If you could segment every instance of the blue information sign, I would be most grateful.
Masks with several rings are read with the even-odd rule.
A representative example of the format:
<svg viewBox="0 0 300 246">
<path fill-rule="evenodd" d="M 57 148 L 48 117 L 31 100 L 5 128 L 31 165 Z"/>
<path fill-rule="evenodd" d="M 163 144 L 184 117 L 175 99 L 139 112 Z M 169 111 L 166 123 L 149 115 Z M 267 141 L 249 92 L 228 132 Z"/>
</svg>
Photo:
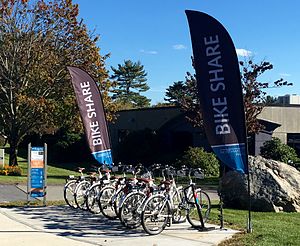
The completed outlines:
<svg viewBox="0 0 300 246">
<path fill-rule="evenodd" d="M 31 150 L 31 158 L 30 162 L 31 168 L 31 193 L 30 191 L 31 197 L 43 197 L 44 195 L 44 179 L 45 175 L 44 170 L 44 148 L 42 147 L 32 147 Z"/>
</svg>

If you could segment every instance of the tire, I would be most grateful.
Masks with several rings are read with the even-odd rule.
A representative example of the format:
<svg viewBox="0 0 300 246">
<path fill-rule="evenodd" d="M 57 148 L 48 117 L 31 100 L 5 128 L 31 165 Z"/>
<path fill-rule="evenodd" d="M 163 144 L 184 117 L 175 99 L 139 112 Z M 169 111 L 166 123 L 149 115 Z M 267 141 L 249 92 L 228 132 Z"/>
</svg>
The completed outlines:
<svg viewBox="0 0 300 246">
<path fill-rule="evenodd" d="M 112 201 L 113 196 L 116 194 L 116 188 L 112 186 L 107 186 L 102 189 L 99 196 L 99 202 L 98 200 L 100 210 L 105 217 L 109 219 L 116 219 L 117 217 L 117 215 L 115 211 L 114 205 Z"/>
<path fill-rule="evenodd" d="M 103 184 L 99 183 L 92 185 L 87 192 L 86 204 L 87 208 L 88 211 L 94 214 L 98 214 L 101 213 L 99 206 L 99 200 L 100 192 L 103 187 Z"/>
<path fill-rule="evenodd" d="M 183 189 L 181 187 L 180 189 L 176 189 L 173 195 L 172 196 L 172 200 L 174 208 L 173 207 L 172 222 L 175 223 L 182 223 L 186 221 L 186 210 L 182 207 L 181 203 L 182 204 L 184 197 Z"/>
<path fill-rule="evenodd" d="M 164 195 L 162 195 L 158 194 L 158 195 L 151 196 L 145 203 L 144 209 L 141 216 L 141 222 L 142 226 L 145 231 L 146 232 L 151 235 L 156 235 L 162 232 L 165 228 L 169 222 L 172 216 L 171 214 L 169 202 L 166 199 Z"/>
<path fill-rule="evenodd" d="M 208 194 L 200 189 L 197 189 L 196 192 L 201 210 L 202 218 L 203 216 L 203 221 L 204 223 L 208 220 L 211 208 L 211 202 L 209 197 Z M 202 226 L 200 220 L 197 210 L 193 195 L 191 195 L 189 199 L 189 204 L 187 214 L 187 219 L 189 223 L 190 223 L 192 227 L 200 227 Z"/>
<path fill-rule="evenodd" d="M 75 196 L 75 201 L 78 207 L 83 210 L 87 210 L 87 204 L 86 206 L 87 198 L 87 192 L 89 188 L 91 185 L 90 181 L 88 181 L 84 180 L 79 183 L 76 188 L 75 191 L 74 198 Z"/>
<path fill-rule="evenodd" d="M 119 217 L 122 224 L 126 227 L 131 229 L 139 227 L 141 224 L 141 211 L 143 203 L 145 200 L 146 196 L 144 193 L 140 192 L 133 192 L 128 194 L 124 200 L 120 209 L 120 213 Z"/>
<path fill-rule="evenodd" d="M 64 199 L 67 204 L 72 208 L 78 208 L 77 204 L 76 204 L 74 195 L 76 187 L 78 183 L 77 180 L 71 180 L 66 183 L 64 187 Z"/>
<path fill-rule="evenodd" d="M 120 209 L 124 200 L 125 199 L 127 194 L 126 195 L 123 189 L 121 189 L 116 195 L 116 196 L 112 202 L 114 207 L 115 212 L 118 218 L 120 218 Z"/>
</svg>

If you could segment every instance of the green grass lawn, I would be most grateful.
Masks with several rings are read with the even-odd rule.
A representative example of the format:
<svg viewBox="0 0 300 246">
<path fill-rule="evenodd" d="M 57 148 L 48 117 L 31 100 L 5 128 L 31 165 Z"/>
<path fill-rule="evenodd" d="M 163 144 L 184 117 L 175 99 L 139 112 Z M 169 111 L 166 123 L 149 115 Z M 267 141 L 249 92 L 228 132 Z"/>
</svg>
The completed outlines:
<svg viewBox="0 0 300 246">
<path fill-rule="evenodd" d="M 66 164 L 65 167 L 67 168 L 55 167 L 54 165 L 48 164 L 47 167 L 47 183 L 50 184 L 64 184 L 65 180 L 68 175 L 79 175 L 79 173 L 71 170 L 75 170 L 76 166 L 75 164 Z M 21 166 L 22 172 L 22 176 L 8 176 L 0 175 L 0 183 L 3 184 L 28 183 L 27 182 L 28 163 L 27 160 L 22 158 L 18 157 L 18 164 L 20 168 Z M 6 154 L 5 159 L 5 163 L 8 163 L 8 157 Z"/>
<path fill-rule="evenodd" d="M 226 241 L 218 246 L 224 246 L 231 245 L 238 246 L 242 245 L 249 246 L 300 246 L 300 213 L 286 213 L 282 212 L 278 213 L 272 212 L 251 212 L 253 231 L 252 233 L 246 233 L 246 227 L 248 215 L 248 211 L 231 209 L 223 209 L 225 226 L 243 231 L 242 233 L 236 235 L 231 239 Z M 214 205 L 211 214 L 210 222 L 219 224 L 218 217 L 219 212 L 216 205 Z"/>
</svg>

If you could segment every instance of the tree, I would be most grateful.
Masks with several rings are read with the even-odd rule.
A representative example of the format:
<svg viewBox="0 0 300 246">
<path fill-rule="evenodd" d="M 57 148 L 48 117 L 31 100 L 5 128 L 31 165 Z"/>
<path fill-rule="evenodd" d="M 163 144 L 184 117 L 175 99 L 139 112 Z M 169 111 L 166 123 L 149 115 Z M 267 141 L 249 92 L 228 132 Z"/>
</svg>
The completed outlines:
<svg viewBox="0 0 300 246">
<path fill-rule="evenodd" d="M 240 61 L 240 65 L 242 69 L 241 77 L 242 85 L 244 96 L 244 104 L 246 113 L 246 117 L 247 133 L 256 133 L 263 129 L 263 127 L 258 121 L 257 117 L 261 113 L 267 102 L 266 99 L 266 92 L 262 90 L 270 87 L 274 88 L 278 88 L 282 86 L 287 86 L 292 85 L 292 83 L 288 83 L 281 78 L 277 80 L 272 83 L 258 81 L 258 77 L 267 71 L 273 69 L 273 65 L 269 62 L 265 61 L 260 62 L 259 64 L 255 64 L 252 59 L 245 61 Z"/>
<path fill-rule="evenodd" d="M 267 95 L 266 98 L 265 102 L 267 106 L 268 105 L 273 105 L 278 104 L 278 98 L 276 97 L 272 97 L 274 96 Z"/>
<path fill-rule="evenodd" d="M 180 102 L 181 102 L 184 100 L 185 96 L 184 92 L 186 91 L 187 84 L 186 86 L 183 82 L 184 81 L 177 81 L 179 82 L 174 82 L 174 84 L 168 88 L 167 89 L 165 95 L 166 97 L 163 99 L 166 101 L 177 106 L 180 106 Z"/>
<path fill-rule="evenodd" d="M 274 67 L 271 63 L 264 61 L 256 65 L 250 58 L 248 61 L 240 62 L 241 70 L 242 68 L 241 77 L 242 85 L 244 97 L 244 101 L 246 117 L 247 131 L 249 133 L 256 133 L 264 127 L 259 123 L 257 118 L 266 104 L 267 103 L 266 94 L 267 93 L 262 90 L 270 87 L 270 83 L 259 82 L 258 77 L 267 71 L 272 69 Z M 195 126 L 202 127 L 202 120 L 200 104 L 197 94 L 197 82 L 195 76 L 188 73 L 184 84 L 180 85 L 176 82 L 166 90 L 167 101 L 174 103 L 174 102 L 178 103 L 183 110 L 187 113 L 188 120 Z M 292 83 L 288 83 L 282 79 L 280 79 L 272 83 L 272 87 L 279 87 L 288 85 L 292 85 Z M 176 92 L 176 90 L 180 90 L 180 92 Z M 177 96 L 181 94 L 181 98 Z"/>
<path fill-rule="evenodd" d="M 261 148 L 261 155 L 266 158 L 275 160 L 287 163 L 288 164 L 295 166 L 299 161 L 299 159 L 295 150 L 291 147 L 281 142 L 282 141 L 278 138 L 275 137 L 271 139 L 273 140 L 266 141 Z"/>
<path fill-rule="evenodd" d="M 34 1 L 30 2 L 26 0 L 0 0 L 0 7 L 0 127 L 0 135 L 6 137 L 10 147 L 10 165 L 17 165 L 17 150 L 20 142 L 26 134 L 33 132 L 41 134 L 45 132 L 54 132 L 62 126 L 78 131 L 82 130 L 82 126 L 75 101 L 75 96 L 70 81 L 70 77 L 66 69 L 66 65 L 78 66 L 88 71 L 98 82 L 103 95 L 103 100 L 109 112 L 116 110 L 110 100 L 109 93 L 112 84 L 108 79 L 108 73 L 104 65 L 107 56 L 102 57 L 99 53 L 100 49 L 95 45 L 98 37 L 88 31 L 82 20 L 78 22 L 78 4 L 72 4 L 72 0 Z M 108 114 L 108 118 L 112 120 L 113 114 Z"/>
<path fill-rule="evenodd" d="M 198 147 L 189 147 L 189 149 L 184 152 L 184 154 L 181 159 L 177 161 L 176 165 L 179 166 L 187 165 L 188 167 L 195 168 L 201 168 L 206 176 L 217 176 L 219 173 L 219 162 L 215 155 L 215 154 L 207 152 L 202 148 Z"/>
<path fill-rule="evenodd" d="M 150 102 L 151 100 L 144 96 L 139 94 L 150 89 L 146 82 L 147 80 L 146 78 L 147 74 L 144 69 L 144 66 L 139 62 L 133 62 L 130 60 L 125 60 L 124 65 L 118 64 L 118 68 L 111 67 L 114 74 L 111 77 L 111 79 L 115 79 L 116 85 L 114 92 L 113 97 L 116 103 L 121 104 L 130 105 L 134 108 L 146 107 L 150 106 Z"/>
</svg>

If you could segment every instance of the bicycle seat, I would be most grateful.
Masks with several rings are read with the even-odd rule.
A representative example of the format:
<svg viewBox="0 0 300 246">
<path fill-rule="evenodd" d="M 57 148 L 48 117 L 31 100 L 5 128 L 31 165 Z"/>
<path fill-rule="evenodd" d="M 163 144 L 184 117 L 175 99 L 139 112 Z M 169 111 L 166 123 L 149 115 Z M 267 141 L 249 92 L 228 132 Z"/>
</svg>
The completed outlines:
<svg viewBox="0 0 300 246">
<path fill-rule="evenodd" d="M 142 181 L 143 182 L 148 183 L 155 180 L 152 179 L 146 178 L 145 178 L 137 178 L 138 181 Z"/>
<path fill-rule="evenodd" d="M 172 181 L 170 180 L 164 180 L 166 181 L 162 181 L 159 183 L 166 185 L 171 185 Z"/>
<path fill-rule="evenodd" d="M 121 176 L 112 176 L 109 178 L 114 179 L 115 179 L 119 180 L 125 178 Z"/>
<path fill-rule="evenodd" d="M 131 178 L 127 178 L 127 181 L 135 181 L 137 179 L 133 177 L 129 177 Z"/>
</svg>

